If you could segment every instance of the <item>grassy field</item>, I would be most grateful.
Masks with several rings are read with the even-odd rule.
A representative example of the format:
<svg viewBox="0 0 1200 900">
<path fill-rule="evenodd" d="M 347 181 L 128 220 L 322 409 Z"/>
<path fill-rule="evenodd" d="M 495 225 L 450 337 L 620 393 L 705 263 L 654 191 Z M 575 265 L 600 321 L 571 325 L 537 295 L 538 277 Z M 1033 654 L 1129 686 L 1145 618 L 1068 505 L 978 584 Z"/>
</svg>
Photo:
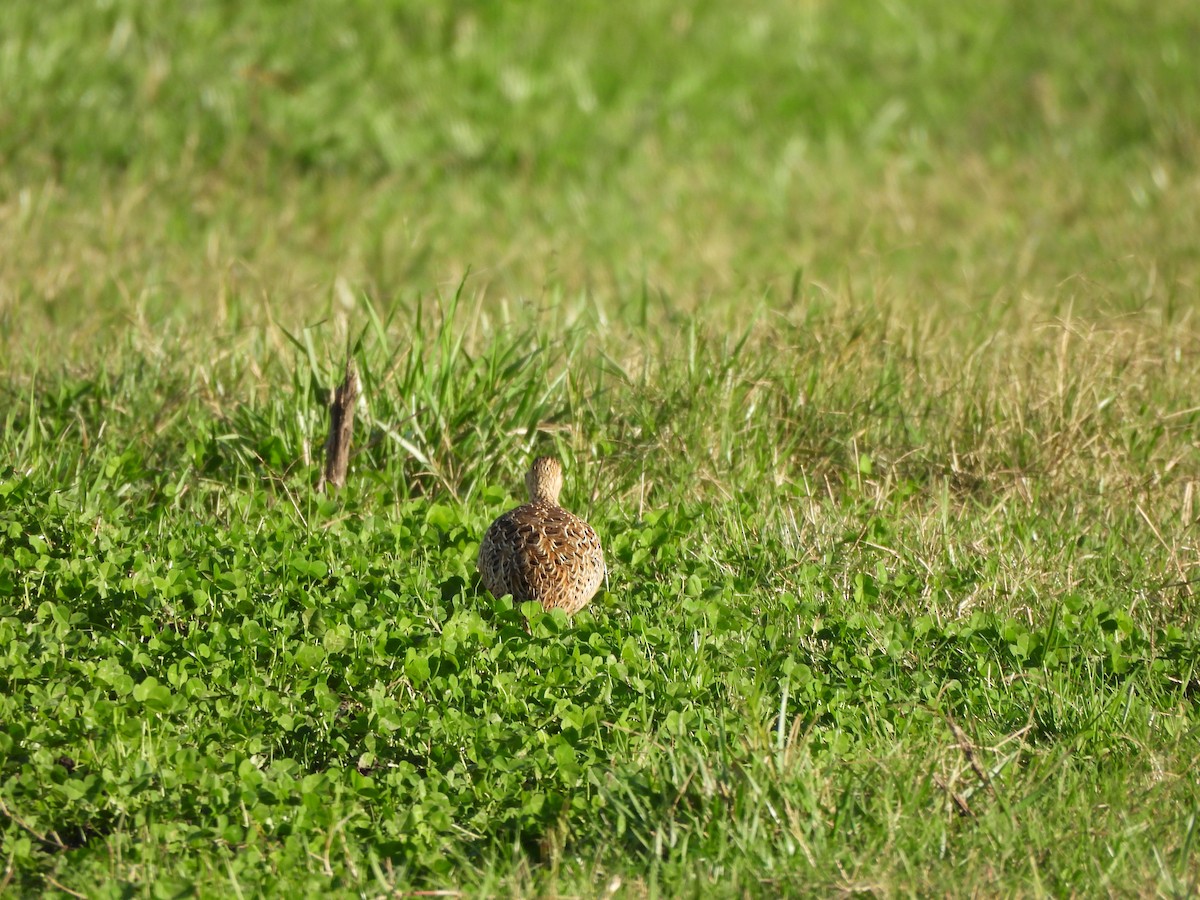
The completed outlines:
<svg viewBox="0 0 1200 900">
<path fill-rule="evenodd" d="M 0 26 L 0 895 L 188 896 L 461 894 L 591 896 L 1194 895 L 1200 887 L 1200 602 L 1200 334 L 1195 311 L 1200 284 L 1200 11 L 1192 0 L 1037 2 L 460 3 L 5 2 Z M 486 595 L 473 569 L 482 530 L 517 499 L 530 456 L 550 451 L 567 463 L 566 505 L 590 519 L 606 543 L 610 581 L 573 621 Z M 350 484 L 332 500 L 315 492 L 328 396 L 350 352 L 365 383 Z"/>
</svg>

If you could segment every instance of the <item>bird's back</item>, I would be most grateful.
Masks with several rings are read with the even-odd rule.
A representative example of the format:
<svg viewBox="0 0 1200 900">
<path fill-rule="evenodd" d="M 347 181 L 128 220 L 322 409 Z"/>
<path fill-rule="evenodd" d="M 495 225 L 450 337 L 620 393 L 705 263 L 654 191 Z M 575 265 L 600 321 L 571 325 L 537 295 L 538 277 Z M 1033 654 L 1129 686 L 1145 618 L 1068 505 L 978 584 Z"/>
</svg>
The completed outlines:
<svg viewBox="0 0 1200 900">
<path fill-rule="evenodd" d="M 531 502 L 505 513 L 490 526 L 481 543 L 478 565 L 485 587 L 496 597 L 510 594 L 518 601 L 535 600 L 546 609 L 560 608 L 569 614 L 575 613 L 590 601 L 603 581 L 605 570 L 600 541 L 595 531 L 583 520 L 557 505 L 543 502 Z"/>
</svg>

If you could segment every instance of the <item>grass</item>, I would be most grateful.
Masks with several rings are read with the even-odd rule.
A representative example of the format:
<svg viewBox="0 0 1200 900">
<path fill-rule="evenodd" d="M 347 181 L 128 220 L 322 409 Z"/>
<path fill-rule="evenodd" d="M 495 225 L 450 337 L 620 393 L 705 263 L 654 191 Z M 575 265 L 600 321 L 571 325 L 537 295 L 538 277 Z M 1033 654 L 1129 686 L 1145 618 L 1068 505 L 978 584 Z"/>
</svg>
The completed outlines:
<svg viewBox="0 0 1200 900">
<path fill-rule="evenodd" d="M 1200 22 L 1190 3 L 1006 4 L 641 4 L 618 13 L 596 2 L 522 9 L 352 3 L 146 11 L 136 3 L 36 5 L 19 0 L 0 8 L 0 872 L 0 892 L 138 896 L 447 892 L 532 895 L 1125 894 L 1185 896 L 1195 893 L 1200 626 L 1194 592 L 1200 495 L 1195 320 L 1200 82 L 1190 56 Z M 482 529 L 518 498 L 522 468 L 539 451 L 567 461 L 566 501 L 602 533 L 612 573 L 606 589 L 573 621 L 486 596 L 473 570 Z M 329 391 L 349 352 L 358 362 L 365 390 L 349 486 L 333 500 L 314 492 Z"/>
</svg>

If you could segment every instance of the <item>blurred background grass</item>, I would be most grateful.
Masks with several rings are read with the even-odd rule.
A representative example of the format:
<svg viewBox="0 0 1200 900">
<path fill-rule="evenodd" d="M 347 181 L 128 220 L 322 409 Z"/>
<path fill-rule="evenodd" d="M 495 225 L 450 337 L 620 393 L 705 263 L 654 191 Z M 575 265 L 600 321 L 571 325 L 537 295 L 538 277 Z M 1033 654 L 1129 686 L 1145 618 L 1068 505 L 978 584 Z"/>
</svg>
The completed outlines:
<svg viewBox="0 0 1200 900">
<path fill-rule="evenodd" d="M 1081 4 L 816 2 L 573 4 L 385 3 L 34 3 L 21 1 L 0 8 L 0 319 L 10 349 L 75 340 L 86 354 L 98 330 L 214 326 L 226 333 L 276 317 L 293 324 L 337 313 L 339 296 L 365 291 L 383 306 L 450 290 L 470 271 L 466 291 L 488 315 L 516 316 L 515 300 L 576 308 L 635 325 L 699 308 L 735 315 L 751 301 L 792 312 L 799 287 L 817 284 L 830 296 L 945 316 L 967 332 L 1066 309 L 1082 315 L 1176 310 L 1196 287 L 1200 82 L 1192 50 L 1200 44 L 1200 15 L 1188 0 Z"/>
</svg>

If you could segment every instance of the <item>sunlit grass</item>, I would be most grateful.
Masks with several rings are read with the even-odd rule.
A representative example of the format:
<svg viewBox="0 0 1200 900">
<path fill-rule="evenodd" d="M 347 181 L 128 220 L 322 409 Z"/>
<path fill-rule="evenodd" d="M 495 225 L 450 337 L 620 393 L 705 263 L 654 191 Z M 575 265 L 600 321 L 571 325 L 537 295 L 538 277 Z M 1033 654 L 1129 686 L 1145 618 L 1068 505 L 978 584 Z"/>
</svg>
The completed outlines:
<svg viewBox="0 0 1200 900">
<path fill-rule="evenodd" d="M 1196 320 L 1200 79 L 1189 56 L 1200 22 L 1189 3 L 1104 3 L 1070 11 L 1035 5 L 714 4 L 463 9 L 450 4 L 144 9 L 121 1 L 90 6 L 4 3 L 0 18 L 0 892 L 272 894 L 295 890 L 371 895 L 418 888 L 497 894 L 1187 894 L 1194 891 L 1199 633 L 1194 596 L 1200 475 Z M 602 533 L 611 570 L 606 590 L 571 623 L 486 596 L 472 568 L 482 528 L 518 498 L 528 457 L 545 451 L 566 461 L 565 501 Z M 315 493 L 328 395 L 350 354 L 364 383 L 350 484 L 334 499 Z"/>
</svg>

